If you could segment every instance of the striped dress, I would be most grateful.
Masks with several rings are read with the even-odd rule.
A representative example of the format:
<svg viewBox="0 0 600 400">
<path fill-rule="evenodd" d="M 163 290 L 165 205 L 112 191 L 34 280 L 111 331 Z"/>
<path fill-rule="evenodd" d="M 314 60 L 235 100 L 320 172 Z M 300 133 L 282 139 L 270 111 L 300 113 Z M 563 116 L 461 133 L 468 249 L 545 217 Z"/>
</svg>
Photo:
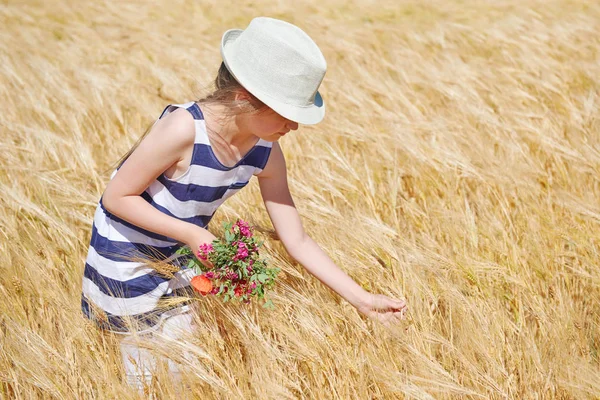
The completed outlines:
<svg viewBox="0 0 600 400">
<path fill-rule="evenodd" d="M 159 274 L 145 263 L 144 259 L 169 259 L 183 244 L 175 240 L 143 229 L 119 218 L 105 209 L 100 198 L 94 217 L 90 244 L 84 270 L 81 301 L 83 314 L 102 328 L 116 332 L 144 331 L 156 329 L 165 317 L 186 311 L 189 306 L 181 303 L 170 307 L 164 306 L 166 300 L 187 292 L 193 272 L 182 267 L 171 279 Z M 252 176 L 262 171 L 270 154 L 272 143 L 260 139 L 254 147 L 233 167 L 224 166 L 215 156 L 209 141 L 202 111 L 195 102 L 167 106 L 159 119 L 165 116 L 179 107 L 184 108 L 193 115 L 195 126 L 195 141 L 190 167 L 184 174 L 173 180 L 162 174 L 140 195 L 143 199 L 165 214 L 200 226 L 206 227 L 217 209 L 224 201 L 246 186 Z M 186 263 L 180 259 L 172 263 L 180 267 Z"/>
</svg>

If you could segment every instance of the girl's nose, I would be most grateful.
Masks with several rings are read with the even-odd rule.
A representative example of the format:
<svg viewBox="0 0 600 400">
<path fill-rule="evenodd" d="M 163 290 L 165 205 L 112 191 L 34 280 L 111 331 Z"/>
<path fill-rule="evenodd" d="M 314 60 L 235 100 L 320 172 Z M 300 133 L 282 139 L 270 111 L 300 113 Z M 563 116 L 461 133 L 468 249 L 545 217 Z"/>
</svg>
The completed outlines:
<svg viewBox="0 0 600 400">
<path fill-rule="evenodd" d="M 288 120 L 287 127 L 291 130 L 297 130 L 299 125 L 298 124 L 297 122 L 292 121 Z"/>
</svg>

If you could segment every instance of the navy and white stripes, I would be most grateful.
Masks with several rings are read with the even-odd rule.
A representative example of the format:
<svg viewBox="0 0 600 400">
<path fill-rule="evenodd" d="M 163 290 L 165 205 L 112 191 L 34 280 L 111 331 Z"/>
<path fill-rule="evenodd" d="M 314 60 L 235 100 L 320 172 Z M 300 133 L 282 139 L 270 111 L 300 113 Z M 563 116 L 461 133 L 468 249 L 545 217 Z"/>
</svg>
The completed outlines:
<svg viewBox="0 0 600 400">
<path fill-rule="evenodd" d="M 94 216 L 91 241 L 85 265 L 82 293 L 82 309 L 84 314 L 104 328 L 118 332 L 130 331 L 128 321 L 139 329 L 154 329 L 165 314 L 171 311 L 161 306 L 161 301 L 171 298 L 189 287 L 191 271 L 184 269 L 178 272 L 170 279 L 160 276 L 143 261 L 150 259 L 165 260 L 172 256 L 182 244 L 173 239 L 138 227 L 112 214 L 105 209 L 101 198 Z M 208 138 L 202 112 L 195 101 L 180 105 L 171 105 L 165 108 L 160 118 L 179 108 L 185 108 L 194 118 L 196 134 L 190 167 L 183 175 L 175 179 L 169 179 L 162 173 L 140 196 L 158 210 L 175 218 L 205 227 L 221 204 L 245 186 L 253 175 L 258 174 L 265 166 L 271 150 L 271 143 L 260 139 L 255 146 L 233 167 L 224 166 L 215 156 Z"/>
</svg>

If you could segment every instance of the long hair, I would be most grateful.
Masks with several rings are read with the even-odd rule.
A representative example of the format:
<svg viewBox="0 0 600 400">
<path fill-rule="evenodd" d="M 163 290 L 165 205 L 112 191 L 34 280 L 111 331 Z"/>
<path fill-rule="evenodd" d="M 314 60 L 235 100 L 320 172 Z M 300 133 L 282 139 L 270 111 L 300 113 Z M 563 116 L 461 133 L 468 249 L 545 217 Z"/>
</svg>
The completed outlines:
<svg viewBox="0 0 600 400">
<path fill-rule="evenodd" d="M 220 66 L 216 77 L 214 81 L 214 87 L 212 92 L 208 95 L 195 101 L 198 103 L 223 105 L 225 109 L 224 118 L 232 118 L 238 115 L 246 113 L 259 113 L 267 108 L 267 106 L 246 90 L 233 76 L 227 68 L 223 61 Z M 125 161 L 130 156 L 152 129 L 154 121 L 147 128 L 143 134 L 136 142 L 110 169 L 119 168 Z M 236 100 L 236 95 L 244 92 L 249 100 Z"/>
</svg>

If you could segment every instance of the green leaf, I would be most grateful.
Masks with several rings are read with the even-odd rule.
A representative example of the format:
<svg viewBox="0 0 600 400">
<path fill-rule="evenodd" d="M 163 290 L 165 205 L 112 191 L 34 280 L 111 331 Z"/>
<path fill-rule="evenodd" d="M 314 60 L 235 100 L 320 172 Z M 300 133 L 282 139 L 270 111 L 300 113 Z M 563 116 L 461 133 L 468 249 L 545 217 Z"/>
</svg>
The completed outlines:
<svg viewBox="0 0 600 400">
<path fill-rule="evenodd" d="M 188 254 L 191 252 L 188 247 L 184 246 L 179 248 L 178 248 L 175 253 L 179 255 L 183 255 Z"/>
<path fill-rule="evenodd" d="M 194 259 L 190 259 L 187 265 L 187 268 L 193 268 L 196 264 L 195 260 Z"/>
<path fill-rule="evenodd" d="M 272 301 L 270 299 L 266 301 L 263 305 L 264 308 L 270 309 L 274 309 L 274 305 Z"/>
<path fill-rule="evenodd" d="M 259 274 L 258 274 L 257 278 L 259 281 L 259 282 L 263 283 L 270 277 L 266 274 L 263 273 Z"/>
<path fill-rule="evenodd" d="M 224 297 L 223 301 L 226 302 L 230 299 L 230 295 L 228 294 L 227 293 Z"/>
</svg>

